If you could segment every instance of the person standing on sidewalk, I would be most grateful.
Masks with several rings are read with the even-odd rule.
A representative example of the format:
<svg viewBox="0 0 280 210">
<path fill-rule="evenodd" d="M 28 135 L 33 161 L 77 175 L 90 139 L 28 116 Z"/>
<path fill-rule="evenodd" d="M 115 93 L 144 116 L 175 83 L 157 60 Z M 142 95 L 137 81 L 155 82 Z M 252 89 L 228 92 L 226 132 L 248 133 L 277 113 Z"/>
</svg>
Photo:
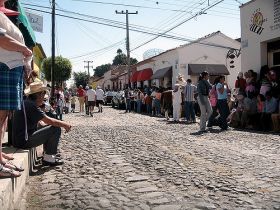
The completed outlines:
<svg viewBox="0 0 280 210">
<path fill-rule="evenodd" d="M 126 112 L 125 110 L 126 113 L 131 111 L 131 96 L 132 96 L 129 86 L 124 92 L 125 103 L 126 107 Z"/>
<path fill-rule="evenodd" d="M 58 145 L 61 135 L 61 127 L 65 129 L 66 132 L 69 132 L 71 128 L 71 125 L 63 121 L 48 117 L 40 108 L 44 101 L 44 97 L 46 93 L 47 89 L 42 82 L 35 82 L 30 84 L 30 85 L 24 92 L 28 97 L 23 103 L 22 110 L 16 111 L 14 115 L 13 124 L 13 146 L 18 148 L 22 148 L 24 149 L 36 147 L 43 144 L 44 148 L 43 165 L 54 166 L 63 164 L 62 160 L 57 158 L 57 151 Z M 41 129 L 38 129 L 38 125 L 40 125 Z"/>
<path fill-rule="evenodd" d="M 196 86 L 192 84 L 192 80 L 191 79 L 187 79 L 187 84 L 185 85 L 184 92 L 184 103 L 185 111 L 186 121 L 189 122 L 196 122 L 195 115 L 194 106 L 195 98 L 195 94 L 197 94 L 197 88 Z"/>
<path fill-rule="evenodd" d="M 17 110 L 21 109 L 24 73 L 23 66 L 28 67 L 27 69 L 31 69 L 31 66 L 25 61 L 32 56 L 32 51 L 25 45 L 23 36 L 21 32 L 9 19 L 4 13 L 0 12 L 0 80 L 0 178 L 11 177 L 17 177 L 21 175 L 18 171 L 15 171 L 13 167 L 9 167 L 8 161 L 14 158 L 2 152 L 2 142 L 7 126 L 8 116 L 10 111 Z M 4 3 L 7 0 L 0 0 L 0 7 L 5 7 Z M 26 75 L 27 78 L 30 75 Z"/>
<path fill-rule="evenodd" d="M 89 89 L 86 94 L 87 94 L 87 99 L 89 110 L 89 114 L 92 118 L 93 116 L 92 112 L 93 112 L 96 100 L 96 92 L 97 91 L 93 90 L 92 86 L 89 86 Z"/>
<path fill-rule="evenodd" d="M 80 108 L 79 111 L 82 115 L 83 114 L 85 105 L 85 94 L 86 96 L 85 90 L 84 90 L 82 85 L 80 85 L 77 91 L 77 95 L 79 98 L 79 104 Z"/>
<path fill-rule="evenodd" d="M 103 112 L 104 95 L 105 94 L 103 90 L 100 86 L 97 86 L 96 91 L 96 105 L 98 108 L 98 112 Z"/>
<path fill-rule="evenodd" d="M 208 80 L 209 78 L 209 74 L 207 71 L 203 71 L 200 76 L 197 87 L 198 95 L 198 103 L 201 111 L 200 122 L 200 131 L 198 132 L 206 132 L 206 123 L 211 115 L 212 113 L 212 108 L 210 104 L 209 97 L 208 99 L 209 93 L 210 88 L 211 90 L 211 85 Z"/>
<path fill-rule="evenodd" d="M 229 89 L 227 84 L 225 82 L 225 76 L 220 76 L 220 78 L 219 82 L 216 87 L 217 91 L 218 100 L 217 101 L 217 108 L 219 111 L 220 116 L 218 120 L 219 126 L 222 130 L 227 130 L 228 126 L 227 121 L 227 117 L 228 117 L 230 113 L 227 101 Z"/>
<path fill-rule="evenodd" d="M 181 93 L 182 93 L 180 89 L 180 85 L 177 83 L 176 83 L 173 91 L 172 92 L 172 97 L 173 113 L 173 121 L 175 122 L 179 122 L 179 120 L 181 116 L 181 109 L 182 97 Z"/>
</svg>

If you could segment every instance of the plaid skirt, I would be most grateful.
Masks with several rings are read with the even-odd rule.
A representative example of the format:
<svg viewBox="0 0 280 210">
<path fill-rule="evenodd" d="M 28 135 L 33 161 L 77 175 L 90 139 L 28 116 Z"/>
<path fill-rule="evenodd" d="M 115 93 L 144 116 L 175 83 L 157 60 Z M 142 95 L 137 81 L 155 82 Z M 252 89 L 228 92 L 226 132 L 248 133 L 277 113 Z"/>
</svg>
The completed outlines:
<svg viewBox="0 0 280 210">
<path fill-rule="evenodd" d="M 23 96 L 23 67 L 17 67 L 13 69 L 10 70 L 4 63 L 0 63 L 0 110 L 20 110 Z"/>
</svg>

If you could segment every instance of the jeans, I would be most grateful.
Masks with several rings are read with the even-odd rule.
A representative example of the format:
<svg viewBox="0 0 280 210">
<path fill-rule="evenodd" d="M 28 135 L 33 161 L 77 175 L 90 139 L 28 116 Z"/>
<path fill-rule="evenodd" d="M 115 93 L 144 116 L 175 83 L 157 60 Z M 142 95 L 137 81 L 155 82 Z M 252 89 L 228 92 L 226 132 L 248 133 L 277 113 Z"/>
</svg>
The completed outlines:
<svg viewBox="0 0 280 210">
<path fill-rule="evenodd" d="M 149 104 L 146 105 L 147 114 L 151 114 L 152 112 L 152 106 Z"/>
<path fill-rule="evenodd" d="M 61 128 L 52 126 L 49 125 L 49 126 L 44 127 L 36 131 L 30 136 L 29 137 L 25 146 L 25 148 L 31 148 L 39 146 L 43 144 L 45 153 L 49 155 L 53 155 L 57 154 L 57 150 L 59 141 L 61 134 Z"/>
<path fill-rule="evenodd" d="M 157 115 L 161 114 L 160 104 L 160 100 L 158 99 L 154 99 L 155 111 L 155 115 Z"/>
<path fill-rule="evenodd" d="M 57 107 L 56 109 L 57 117 L 59 120 L 62 120 L 62 108 L 61 107 Z"/>
<path fill-rule="evenodd" d="M 137 113 L 141 113 L 142 101 L 141 100 L 137 100 Z"/>
<path fill-rule="evenodd" d="M 186 119 L 187 121 L 191 120 L 195 120 L 194 104 L 194 102 L 192 101 L 185 101 L 184 103 L 185 109 L 185 113 Z"/>
<path fill-rule="evenodd" d="M 130 113 L 131 109 L 131 99 L 125 99 L 126 111 L 126 112 L 129 111 Z"/>
<path fill-rule="evenodd" d="M 219 111 L 220 115 L 219 120 L 218 118 L 219 126 L 219 127 L 223 129 L 224 130 L 226 130 L 228 128 L 227 121 L 227 117 L 228 117 L 230 113 L 227 101 L 226 99 L 218 99 L 217 103 L 217 107 Z"/>
</svg>

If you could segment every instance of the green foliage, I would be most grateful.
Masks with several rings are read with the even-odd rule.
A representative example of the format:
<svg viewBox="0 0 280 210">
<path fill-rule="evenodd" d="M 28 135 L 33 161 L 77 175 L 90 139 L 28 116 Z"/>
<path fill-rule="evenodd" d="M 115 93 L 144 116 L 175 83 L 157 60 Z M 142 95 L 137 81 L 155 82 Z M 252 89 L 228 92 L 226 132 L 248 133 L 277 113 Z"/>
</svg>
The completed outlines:
<svg viewBox="0 0 280 210">
<path fill-rule="evenodd" d="M 104 75 L 104 73 L 105 73 L 110 70 L 111 64 L 104 64 L 100 66 L 99 66 L 94 69 L 94 76 L 96 76 L 100 77 Z"/>
<path fill-rule="evenodd" d="M 79 87 L 81 85 L 84 87 L 88 84 L 89 80 L 89 75 L 85 72 L 77 72 L 79 73 L 74 72 L 73 74 L 76 87 Z"/>
<path fill-rule="evenodd" d="M 66 59 L 68 58 L 64 58 L 61 56 L 57 56 L 56 58 L 55 56 L 55 60 L 54 73 L 53 71 L 54 77 L 53 75 L 54 81 L 55 83 L 60 85 L 65 81 L 69 79 L 70 79 L 71 75 L 72 67 L 70 60 Z M 45 75 L 45 79 L 48 81 L 51 81 L 51 57 L 47 57 L 49 58 L 44 59 L 42 65 L 42 70 Z"/>
<path fill-rule="evenodd" d="M 127 56 L 123 53 L 121 49 L 118 49 L 117 52 L 117 54 L 113 60 L 113 65 L 126 65 L 127 63 Z M 130 64 L 133 64 L 131 65 L 138 63 L 137 59 L 133 58 L 130 58 Z"/>
</svg>

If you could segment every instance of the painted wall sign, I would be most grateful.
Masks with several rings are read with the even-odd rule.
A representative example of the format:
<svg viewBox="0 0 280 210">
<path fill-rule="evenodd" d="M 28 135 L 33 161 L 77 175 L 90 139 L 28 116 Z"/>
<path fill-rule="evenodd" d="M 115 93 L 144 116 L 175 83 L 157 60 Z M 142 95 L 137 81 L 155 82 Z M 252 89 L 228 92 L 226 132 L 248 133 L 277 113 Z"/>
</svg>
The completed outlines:
<svg viewBox="0 0 280 210">
<path fill-rule="evenodd" d="M 274 19 L 272 27 L 271 25 L 270 27 L 272 31 L 280 29 L 280 0 L 274 0 L 274 9 L 273 7 L 274 13 L 273 13 L 274 15 Z"/>
<path fill-rule="evenodd" d="M 264 29 L 263 27 L 263 23 L 267 21 L 268 20 L 264 18 L 262 13 L 260 9 L 260 8 L 256 10 L 255 11 L 253 14 L 251 18 L 250 31 L 251 31 L 260 35 L 262 34 L 260 33 L 262 33 Z"/>
</svg>

